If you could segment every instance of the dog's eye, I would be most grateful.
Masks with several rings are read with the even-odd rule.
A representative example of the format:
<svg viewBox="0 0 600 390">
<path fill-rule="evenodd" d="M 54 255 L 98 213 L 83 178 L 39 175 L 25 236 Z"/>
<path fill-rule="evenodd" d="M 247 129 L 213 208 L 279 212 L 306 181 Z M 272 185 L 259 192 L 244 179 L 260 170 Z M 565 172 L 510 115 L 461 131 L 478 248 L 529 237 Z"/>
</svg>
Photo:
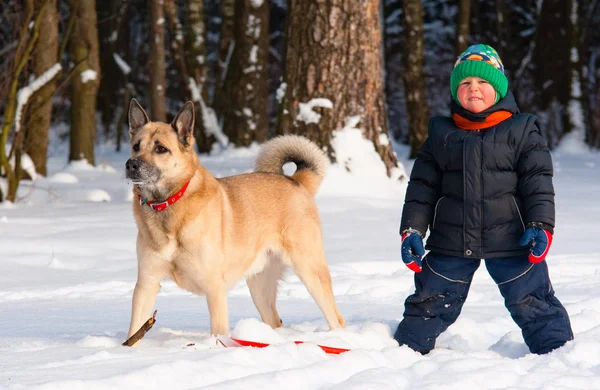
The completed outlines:
<svg viewBox="0 0 600 390">
<path fill-rule="evenodd" d="M 163 154 L 169 151 L 167 149 L 161 145 L 157 145 L 155 148 L 155 152 L 159 154 Z"/>
<path fill-rule="evenodd" d="M 137 153 L 138 152 L 140 151 L 140 142 L 136 143 L 133 147 L 133 151 Z"/>
</svg>

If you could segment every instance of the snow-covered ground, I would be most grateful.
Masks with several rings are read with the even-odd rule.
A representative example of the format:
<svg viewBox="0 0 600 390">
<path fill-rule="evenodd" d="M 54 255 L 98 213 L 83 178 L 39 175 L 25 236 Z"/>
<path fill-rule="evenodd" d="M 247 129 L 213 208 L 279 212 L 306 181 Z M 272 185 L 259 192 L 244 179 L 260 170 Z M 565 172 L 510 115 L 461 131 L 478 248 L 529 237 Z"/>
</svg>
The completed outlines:
<svg viewBox="0 0 600 390">
<path fill-rule="evenodd" d="M 48 177 L 20 185 L 21 202 L 0 206 L 0 388 L 79 389 L 205 389 L 464 389 L 600 389 L 600 201 L 600 155 L 571 145 L 554 152 L 557 217 L 555 240 L 548 261 L 554 288 L 570 314 L 576 340 L 546 356 L 529 355 L 516 325 L 512 322 L 497 289 L 483 267 L 478 271 L 460 320 L 438 339 L 437 348 L 426 357 L 396 344 L 391 335 L 402 315 L 404 298 L 413 291 L 412 274 L 400 261 L 398 229 L 405 187 L 368 172 L 378 163 L 365 151 L 362 159 L 350 161 L 360 173 L 351 177 L 343 167 L 332 166 L 317 198 L 322 218 L 326 251 L 338 304 L 349 325 L 346 329 L 329 331 L 321 313 L 297 277 L 290 272 L 281 287 L 277 305 L 285 326 L 275 331 L 261 323 L 243 280 L 229 292 L 230 335 L 276 344 L 268 348 L 225 348 L 209 335 L 209 319 L 204 299 L 181 290 L 173 282 L 165 281 L 156 303 L 157 323 L 136 348 L 120 347 L 128 329 L 131 297 L 136 278 L 135 225 L 130 211 L 131 191 L 122 171 L 128 152 L 116 154 L 107 146 L 97 148 L 97 167 L 82 163 L 66 164 L 63 144 L 53 145 Z M 250 171 L 257 147 L 201 155 L 201 162 L 218 177 Z M 353 349 L 341 355 L 326 355 L 314 343 Z M 359 148 L 350 133 L 342 144 Z M 315 341 L 297 346 L 291 340 Z M 408 172 L 413 162 L 403 161 Z"/>
</svg>

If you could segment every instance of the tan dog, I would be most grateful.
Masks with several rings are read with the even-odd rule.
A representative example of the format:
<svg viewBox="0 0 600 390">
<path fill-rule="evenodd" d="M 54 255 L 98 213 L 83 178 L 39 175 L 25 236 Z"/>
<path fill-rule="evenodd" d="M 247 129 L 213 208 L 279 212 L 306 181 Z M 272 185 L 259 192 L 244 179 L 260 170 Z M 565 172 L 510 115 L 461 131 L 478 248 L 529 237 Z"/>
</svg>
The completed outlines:
<svg viewBox="0 0 600 390">
<path fill-rule="evenodd" d="M 206 295 L 210 318 L 211 334 L 228 334 L 227 290 L 245 276 L 254 303 L 264 322 L 276 328 L 282 325 L 275 304 L 278 284 L 287 265 L 291 265 L 322 311 L 330 328 L 345 327 L 345 322 L 335 305 L 330 275 L 324 254 L 320 220 L 314 197 L 327 165 L 327 158 L 317 146 L 305 138 L 297 136 L 284 136 L 269 141 L 262 148 L 256 162 L 256 172 L 217 179 L 199 164 L 194 148 L 194 109 L 191 101 L 185 104 L 171 124 L 150 121 L 137 100 L 131 99 L 129 116 L 132 157 L 126 162 L 126 175 L 134 184 L 133 212 L 139 230 L 137 240 L 138 278 L 133 295 L 131 320 L 128 337 L 135 333 L 151 314 L 163 278 L 171 278 L 182 288 L 198 295 Z M 290 178 L 282 174 L 283 163 L 296 162 L 297 170 Z"/>
</svg>

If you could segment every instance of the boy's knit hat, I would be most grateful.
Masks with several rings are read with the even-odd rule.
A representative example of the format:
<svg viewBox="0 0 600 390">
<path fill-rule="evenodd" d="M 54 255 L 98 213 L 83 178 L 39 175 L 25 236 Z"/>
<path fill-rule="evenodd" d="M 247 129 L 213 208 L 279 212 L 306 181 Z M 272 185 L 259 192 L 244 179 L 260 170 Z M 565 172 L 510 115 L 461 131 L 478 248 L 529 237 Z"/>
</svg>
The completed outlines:
<svg viewBox="0 0 600 390">
<path fill-rule="evenodd" d="M 464 78 L 473 76 L 478 77 L 487 81 L 494 87 L 497 92 L 497 96 L 496 101 L 504 98 L 508 90 L 508 81 L 504 73 L 504 66 L 496 50 L 489 45 L 481 44 L 477 44 L 468 47 L 459 57 L 451 74 L 450 83 L 451 93 L 454 100 L 458 103 L 457 91 L 459 84 Z"/>
</svg>

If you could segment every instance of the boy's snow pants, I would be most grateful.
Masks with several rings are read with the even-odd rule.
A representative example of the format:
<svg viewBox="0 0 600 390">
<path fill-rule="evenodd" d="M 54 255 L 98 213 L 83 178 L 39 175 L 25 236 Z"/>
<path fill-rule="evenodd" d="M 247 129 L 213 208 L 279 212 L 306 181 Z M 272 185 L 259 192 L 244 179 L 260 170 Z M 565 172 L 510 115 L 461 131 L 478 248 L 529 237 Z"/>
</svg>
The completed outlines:
<svg viewBox="0 0 600 390">
<path fill-rule="evenodd" d="M 480 260 L 442 255 L 430 252 L 423 260 L 422 272 L 414 274 L 416 291 L 406 299 L 404 317 L 398 327 L 394 337 L 401 345 L 406 345 L 424 355 L 434 348 L 436 338 L 457 320 L 466 299 L 473 276 L 480 264 Z M 524 340 L 532 353 L 543 354 L 562 346 L 565 342 L 574 339 L 567 311 L 556 297 L 550 281 L 546 261 L 536 264 L 529 263 L 527 256 L 519 257 L 485 259 L 486 267 L 489 273 L 498 286 L 513 319 L 521 329 Z"/>
</svg>

